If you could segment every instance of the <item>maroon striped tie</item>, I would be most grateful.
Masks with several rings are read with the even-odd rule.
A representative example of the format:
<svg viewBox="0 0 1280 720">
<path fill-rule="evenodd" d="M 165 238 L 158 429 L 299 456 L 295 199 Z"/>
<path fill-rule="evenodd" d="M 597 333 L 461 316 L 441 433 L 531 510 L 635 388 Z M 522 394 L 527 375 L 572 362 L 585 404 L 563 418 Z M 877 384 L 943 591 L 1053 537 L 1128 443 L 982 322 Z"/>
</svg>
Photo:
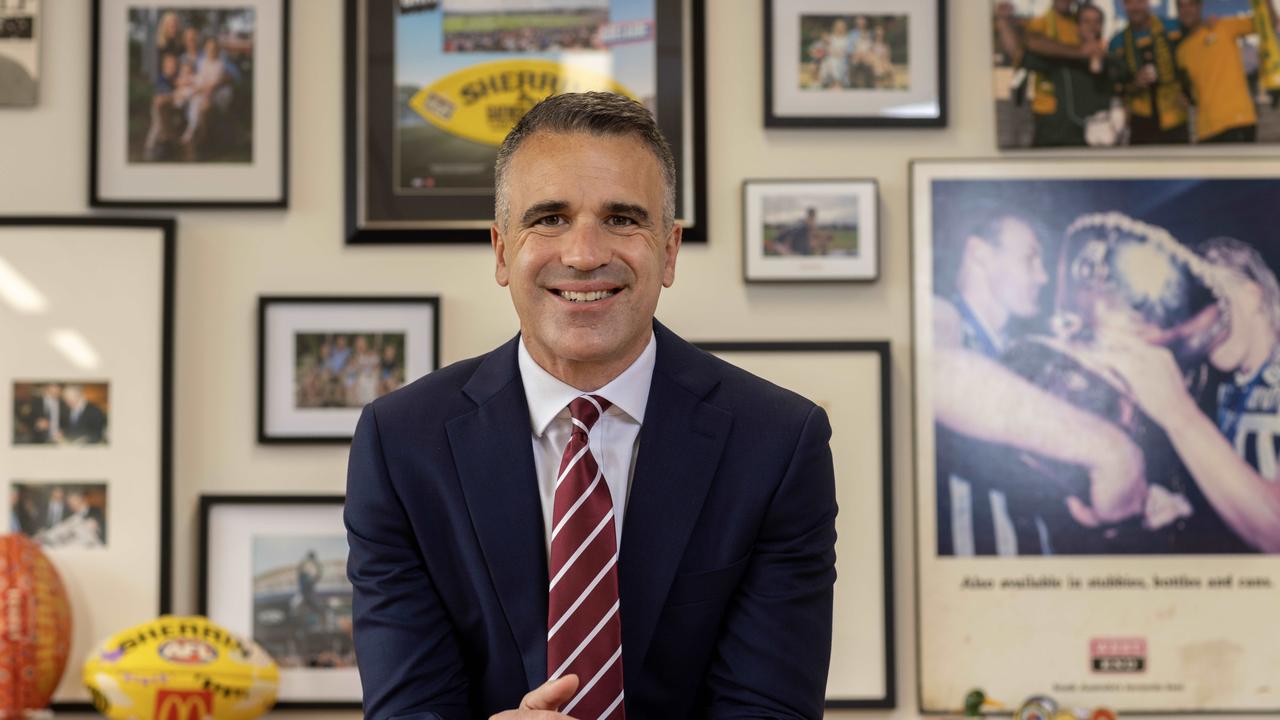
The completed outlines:
<svg viewBox="0 0 1280 720">
<path fill-rule="evenodd" d="M 588 432 L 611 403 L 601 397 L 583 395 L 569 403 L 573 431 L 565 450 L 554 492 L 553 526 L 551 543 L 548 630 L 548 668 L 550 681 L 570 673 L 579 676 L 579 690 L 561 711 L 580 720 L 624 719 L 623 682 L 615 520 L 610 492 L 588 444 Z"/>
</svg>

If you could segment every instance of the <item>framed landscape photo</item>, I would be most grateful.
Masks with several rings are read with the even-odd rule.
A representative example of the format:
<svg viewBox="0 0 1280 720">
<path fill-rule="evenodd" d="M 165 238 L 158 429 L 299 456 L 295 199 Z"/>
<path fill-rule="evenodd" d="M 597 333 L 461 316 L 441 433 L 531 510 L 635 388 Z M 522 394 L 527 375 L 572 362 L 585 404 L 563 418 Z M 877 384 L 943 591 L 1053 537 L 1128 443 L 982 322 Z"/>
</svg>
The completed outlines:
<svg viewBox="0 0 1280 720">
<path fill-rule="evenodd" d="M 259 298 L 259 442 L 349 443 L 361 410 L 368 402 L 439 368 L 439 298 L 428 296 L 400 297 L 267 297 Z"/>
<path fill-rule="evenodd" d="M 701 242 L 707 238 L 703 63 L 703 1 L 693 0 L 346 0 L 346 242 L 351 243 L 488 243 L 494 211 L 494 168 L 498 146 L 520 117 L 540 100 L 555 93 L 600 90 L 624 94 L 647 107 L 670 145 L 677 164 L 676 218 L 684 228 L 684 242 Z"/>
<path fill-rule="evenodd" d="M 1184 3 L 1068 2 L 1064 0 L 988 0 L 994 26 L 993 79 L 995 94 L 997 143 L 1001 149 L 1042 148 L 1095 148 L 1275 143 L 1280 142 L 1280 53 L 1274 3 L 1264 0 L 1206 0 Z"/>
<path fill-rule="evenodd" d="M 803 282 L 870 281 L 877 279 L 879 270 L 878 192 L 876 180 L 748 180 L 743 185 L 744 219 L 744 277 L 747 282 Z"/>
<path fill-rule="evenodd" d="M 945 0 L 764 0 L 764 90 L 766 127 L 944 127 L 947 120 Z"/>
<path fill-rule="evenodd" d="M 0 108 L 34 106 L 38 99 L 40 57 L 41 13 L 41 0 L 0 0 Z"/>
<path fill-rule="evenodd" d="M 93 0 L 90 203 L 94 207 L 152 207 L 267 208 L 287 206 L 288 141 L 288 36 L 289 0 L 167 0 L 160 2 Z"/>
<path fill-rule="evenodd" d="M 1280 626 L 1273 620 L 1280 591 L 1280 512 L 1280 249 L 1272 239 L 1280 218 L 1280 180 L 1267 160 L 919 161 L 911 166 L 919 673 L 922 712 L 960 712 L 966 692 L 977 686 L 1001 701 L 1049 692 L 1067 706 L 1111 708 L 1123 714 L 1280 714 Z"/>
<path fill-rule="evenodd" d="M 352 588 L 346 573 L 348 549 L 342 516 L 344 499 L 342 495 L 301 496 L 200 496 L 200 526 L 198 580 L 198 613 L 263 647 L 278 664 L 280 675 L 277 709 L 359 709 L 361 696 L 352 635 Z"/>
<path fill-rule="evenodd" d="M 6 352 L 0 352 L 0 472 L 7 521 L 0 532 L 25 534 L 42 547 L 66 585 L 74 627 L 69 657 L 83 659 L 102 638 L 170 611 L 172 408 L 175 226 L 172 220 L 42 217 L 0 217 L 0 325 L 4 326 Z M 53 697 L 55 709 L 88 712 L 91 697 L 77 673 L 67 671 Z"/>
<path fill-rule="evenodd" d="M 890 347 L 888 341 L 774 342 L 746 341 L 695 342 L 700 348 L 765 379 L 811 399 L 827 412 L 832 428 L 831 446 L 836 480 L 836 497 L 840 510 L 837 520 L 835 604 L 831 661 L 826 694 L 828 708 L 891 708 L 895 706 L 892 508 Z"/>
</svg>

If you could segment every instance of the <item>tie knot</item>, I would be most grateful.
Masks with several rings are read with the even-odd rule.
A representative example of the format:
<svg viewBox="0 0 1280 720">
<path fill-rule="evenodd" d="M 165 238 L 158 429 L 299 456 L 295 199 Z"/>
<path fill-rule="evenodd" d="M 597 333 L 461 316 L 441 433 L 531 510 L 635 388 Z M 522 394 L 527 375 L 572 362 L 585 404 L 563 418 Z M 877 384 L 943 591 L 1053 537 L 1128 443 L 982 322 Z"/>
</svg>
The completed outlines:
<svg viewBox="0 0 1280 720">
<path fill-rule="evenodd" d="M 569 403 L 569 409 L 571 417 L 583 426 L 582 430 L 589 431 L 600 417 L 611 405 L 609 401 L 597 395 L 583 395 L 576 398 Z"/>
</svg>

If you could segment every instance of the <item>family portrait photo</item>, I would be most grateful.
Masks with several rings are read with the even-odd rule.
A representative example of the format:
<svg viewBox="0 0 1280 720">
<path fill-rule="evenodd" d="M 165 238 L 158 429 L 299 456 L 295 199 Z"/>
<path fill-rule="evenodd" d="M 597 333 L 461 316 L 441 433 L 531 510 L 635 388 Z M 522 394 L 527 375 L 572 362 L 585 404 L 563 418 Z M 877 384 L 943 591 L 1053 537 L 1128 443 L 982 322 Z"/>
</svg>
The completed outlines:
<svg viewBox="0 0 1280 720">
<path fill-rule="evenodd" d="M 908 15 L 800 15 L 799 27 L 801 35 L 799 46 L 802 53 L 799 63 L 799 88 L 806 90 L 854 89 L 907 90 L 910 86 L 908 34 Z"/>
<path fill-rule="evenodd" d="M 14 382 L 13 387 L 13 445 L 106 445 L 109 440 L 108 418 L 110 409 L 109 384 L 104 382 L 54 381 L 37 382 Z"/>
<path fill-rule="evenodd" d="M 216 9 L 170 8 L 157 6 L 128 8 L 128 162 L 133 163 L 253 163 L 253 124 L 255 44 L 255 9 L 251 7 Z"/>
<path fill-rule="evenodd" d="M 296 379 L 296 408 L 360 408 L 380 396 L 398 388 L 405 383 L 405 333 L 326 333 L 300 332 L 295 334 Z"/>
<path fill-rule="evenodd" d="M 992 0 L 994 49 L 993 61 L 998 143 L 1001 148 L 1280 143 L 1280 57 L 1275 0 Z"/>
<path fill-rule="evenodd" d="M 11 483 L 9 496 L 11 517 L 8 531 L 27 535 L 47 549 L 74 548 L 101 548 L 107 546 L 107 484 L 102 482 L 88 483 L 59 483 L 26 481 L 18 480 Z"/>
<path fill-rule="evenodd" d="M 255 535 L 252 544 L 253 640 L 262 646 L 282 668 L 351 668 L 355 666 L 354 647 L 352 639 L 352 587 L 346 575 L 347 544 L 344 536 Z"/>
<path fill-rule="evenodd" d="M 920 482 L 931 483 L 937 556 L 1280 554 L 1280 250 L 1271 239 L 1280 220 L 1280 181 L 1272 179 L 1171 177 L 1148 178 L 938 179 L 930 184 L 932 221 L 916 244 L 917 257 L 932 257 L 932 288 L 916 327 L 926 347 L 920 358 L 924 383 L 922 417 L 934 419 Z"/>
</svg>

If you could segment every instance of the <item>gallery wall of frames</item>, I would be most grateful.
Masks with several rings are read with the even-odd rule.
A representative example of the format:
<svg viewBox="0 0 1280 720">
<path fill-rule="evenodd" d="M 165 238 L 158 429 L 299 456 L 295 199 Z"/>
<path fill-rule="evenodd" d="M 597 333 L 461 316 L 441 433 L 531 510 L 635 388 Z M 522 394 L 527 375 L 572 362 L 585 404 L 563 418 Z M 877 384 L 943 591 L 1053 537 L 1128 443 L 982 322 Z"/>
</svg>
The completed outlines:
<svg viewBox="0 0 1280 720">
<path fill-rule="evenodd" d="M 166 612 L 201 613 L 260 642 L 283 667 L 278 717 L 359 717 L 341 515 L 347 445 L 362 405 L 440 367 L 493 349 L 519 328 L 489 247 L 494 151 L 509 126 L 545 88 L 500 92 L 502 76 L 531 71 L 561 89 L 612 89 L 647 106 L 677 152 L 677 215 L 686 229 L 674 286 L 663 293 L 657 317 L 700 347 L 812 398 L 831 414 L 840 508 L 835 630 L 828 715 L 892 720 L 959 711 L 970 688 L 1011 705 L 1034 693 L 1156 716 L 1280 714 L 1280 520 L 1280 254 L 1272 240 L 1280 182 L 1280 45 L 1269 0 L 1203 0 L 1196 14 L 1172 1 L 1072 3 L 1046 0 L 167 0 L 0 0 L 0 331 L 0 474 L 11 530 L 40 541 L 66 580 L 76 620 L 70 669 L 55 698 L 67 718 L 90 717 L 75 660 L 108 634 Z M 290 601 L 304 573 L 324 610 Z"/>
</svg>

